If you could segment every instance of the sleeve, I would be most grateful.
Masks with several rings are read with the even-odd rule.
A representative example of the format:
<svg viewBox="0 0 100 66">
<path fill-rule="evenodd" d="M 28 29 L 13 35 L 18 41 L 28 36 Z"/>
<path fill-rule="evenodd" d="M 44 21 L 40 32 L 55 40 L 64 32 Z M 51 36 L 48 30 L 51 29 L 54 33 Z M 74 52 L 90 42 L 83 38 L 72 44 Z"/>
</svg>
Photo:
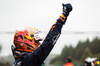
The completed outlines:
<svg viewBox="0 0 100 66">
<path fill-rule="evenodd" d="M 38 65 L 35 66 L 37 66 L 41 65 L 46 58 L 49 54 L 52 49 L 57 41 L 57 40 L 59 37 L 61 33 L 61 30 L 63 26 L 64 25 L 67 18 L 63 15 L 61 15 L 59 19 L 54 23 L 47 35 L 45 39 L 41 45 L 41 46 L 37 48 L 34 52 L 29 55 L 29 59 L 31 63 L 35 63 L 34 62 Z M 33 60 L 34 60 L 34 61 L 33 62 Z"/>
</svg>

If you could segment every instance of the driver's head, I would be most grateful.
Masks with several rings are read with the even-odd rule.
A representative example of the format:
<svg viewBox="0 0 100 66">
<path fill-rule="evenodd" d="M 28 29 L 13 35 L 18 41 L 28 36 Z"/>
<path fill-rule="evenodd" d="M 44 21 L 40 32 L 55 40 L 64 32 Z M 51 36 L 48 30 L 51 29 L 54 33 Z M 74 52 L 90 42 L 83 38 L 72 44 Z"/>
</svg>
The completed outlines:
<svg viewBox="0 0 100 66">
<path fill-rule="evenodd" d="M 17 29 L 15 35 L 14 36 L 14 40 L 13 40 L 16 50 L 20 52 L 32 52 L 40 46 L 40 42 L 38 42 L 42 40 L 42 38 L 38 35 L 39 31 L 40 30 L 30 27 L 25 27 Z"/>
</svg>

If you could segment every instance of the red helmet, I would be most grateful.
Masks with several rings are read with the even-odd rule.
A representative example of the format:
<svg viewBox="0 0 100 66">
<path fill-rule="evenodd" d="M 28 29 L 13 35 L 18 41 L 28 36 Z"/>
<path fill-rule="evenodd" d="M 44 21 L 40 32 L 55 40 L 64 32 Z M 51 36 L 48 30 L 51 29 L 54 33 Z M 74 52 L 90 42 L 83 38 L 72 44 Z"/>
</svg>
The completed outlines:
<svg viewBox="0 0 100 66">
<path fill-rule="evenodd" d="M 30 27 L 22 27 L 24 28 L 17 29 L 15 35 L 14 36 L 14 40 L 13 40 L 15 47 L 17 51 L 31 52 L 32 52 L 36 49 L 41 45 L 39 41 L 43 39 L 38 35 L 39 31 L 40 30 Z"/>
</svg>

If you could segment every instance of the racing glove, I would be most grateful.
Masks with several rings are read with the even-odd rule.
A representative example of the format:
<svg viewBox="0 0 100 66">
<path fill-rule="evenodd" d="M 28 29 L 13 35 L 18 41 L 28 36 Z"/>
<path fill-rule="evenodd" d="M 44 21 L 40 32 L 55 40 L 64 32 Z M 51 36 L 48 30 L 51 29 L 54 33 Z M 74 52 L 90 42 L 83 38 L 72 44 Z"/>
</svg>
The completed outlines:
<svg viewBox="0 0 100 66">
<path fill-rule="evenodd" d="M 72 10 L 72 5 L 70 4 L 62 4 L 63 6 L 63 13 L 66 18 Z"/>
<path fill-rule="evenodd" d="M 62 4 L 63 6 L 63 13 L 62 14 L 57 21 L 61 22 L 61 23 L 65 24 L 65 23 L 67 19 L 67 17 L 72 10 L 72 8 L 71 4 Z"/>
</svg>

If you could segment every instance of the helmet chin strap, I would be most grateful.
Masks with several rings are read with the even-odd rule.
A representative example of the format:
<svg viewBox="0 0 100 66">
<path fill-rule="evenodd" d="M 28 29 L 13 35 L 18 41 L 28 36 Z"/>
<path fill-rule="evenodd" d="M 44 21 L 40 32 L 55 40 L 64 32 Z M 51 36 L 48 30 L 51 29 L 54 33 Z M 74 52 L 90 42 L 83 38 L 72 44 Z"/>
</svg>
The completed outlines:
<svg viewBox="0 0 100 66">
<path fill-rule="evenodd" d="M 21 44 L 16 48 L 12 45 L 11 47 L 12 53 L 16 61 L 16 59 L 23 56 L 27 54 L 29 52 L 20 52 L 16 50 L 24 46 L 23 45 L 23 44 Z"/>
<path fill-rule="evenodd" d="M 22 43 L 17 47 L 16 47 L 12 45 L 11 47 L 12 53 L 15 59 L 15 60 L 19 58 L 20 57 L 22 57 L 31 51 L 17 51 L 24 46 L 23 45 Z M 28 48 L 32 48 L 31 47 L 26 44 Z M 36 48 L 32 47 L 34 48 L 33 52 Z M 37 43 L 34 44 L 39 45 Z"/>
</svg>

